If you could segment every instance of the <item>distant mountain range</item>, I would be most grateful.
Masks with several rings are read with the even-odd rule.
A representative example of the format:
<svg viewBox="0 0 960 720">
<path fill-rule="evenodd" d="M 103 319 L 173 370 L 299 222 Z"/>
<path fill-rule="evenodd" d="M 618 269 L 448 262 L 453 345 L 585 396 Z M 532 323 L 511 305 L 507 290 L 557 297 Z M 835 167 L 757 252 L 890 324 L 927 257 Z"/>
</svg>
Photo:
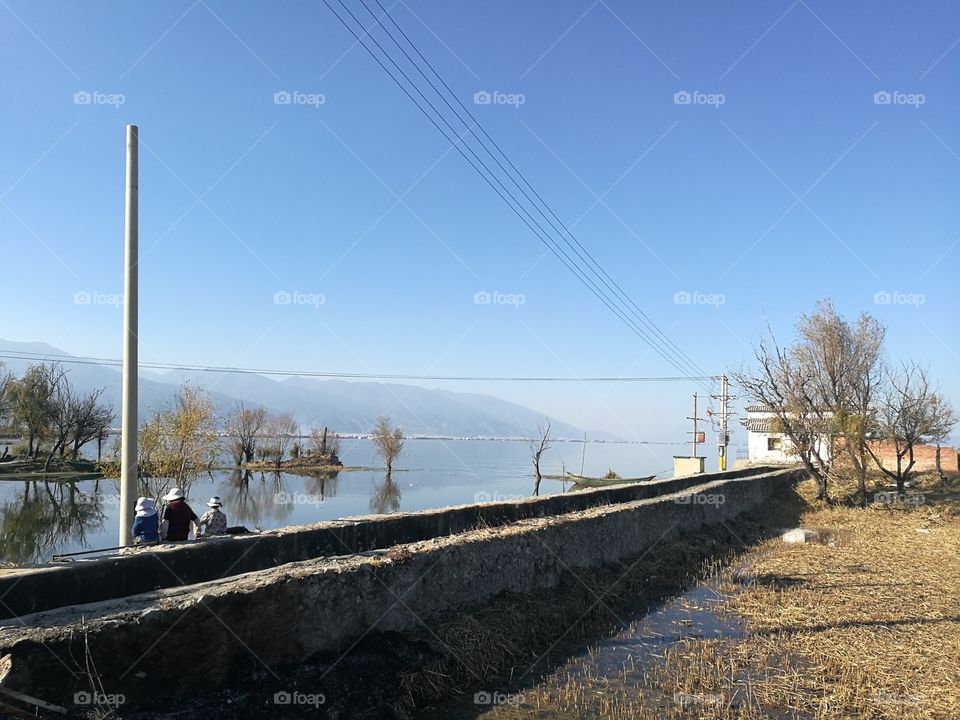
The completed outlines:
<svg viewBox="0 0 960 720">
<path fill-rule="evenodd" d="M 139 377 L 139 410 L 141 417 L 170 406 L 179 385 L 185 381 L 207 390 L 219 413 L 226 413 L 241 400 L 247 405 L 263 405 L 273 412 L 290 412 L 303 428 L 324 425 L 343 433 L 365 433 L 371 430 L 378 415 L 388 415 L 410 435 L 434 435 L 458 437 L 534 437 L 545 416 L 529 408 L 486 395 L 454 392 L 402 384 L 290 377 L 278 381 L 259 374 L 246 374 L 174 371 L 163 373 L 141 370 Z M 103 398 L 119 411 L 121 396 L 121 373 L 117 367 L 63 362 L 72 384 L 81 391 L 105 387 Z M 11 352 L 67 357 L 67 352 L 42 342 L 17 342 L 0 339 L 0 353 Z M 548 417 L 554 438 L 582 438 L 585 431 Z M 0 357 L 7 369 L 18 375 L 37 360 Z M 611 440 L 618 439 L 607 433 L 591 430 L 589 438 Z"/>
</svg>

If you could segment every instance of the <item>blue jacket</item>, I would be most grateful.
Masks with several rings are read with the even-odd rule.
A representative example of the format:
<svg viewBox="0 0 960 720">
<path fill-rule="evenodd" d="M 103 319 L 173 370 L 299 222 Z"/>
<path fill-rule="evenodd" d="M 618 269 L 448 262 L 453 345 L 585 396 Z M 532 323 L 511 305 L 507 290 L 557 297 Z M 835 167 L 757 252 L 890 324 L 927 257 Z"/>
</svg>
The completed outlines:
<svg viewBox="0 0 960 720">
<path fill-rule="evenodd" d="M 155 512 L 153 515 L 144 517 L 136 516 L 133 523 L 132 532 L 134 538 L 141 542 L 155 542 L 159 541 L 159 515 Z"/>
</svg>

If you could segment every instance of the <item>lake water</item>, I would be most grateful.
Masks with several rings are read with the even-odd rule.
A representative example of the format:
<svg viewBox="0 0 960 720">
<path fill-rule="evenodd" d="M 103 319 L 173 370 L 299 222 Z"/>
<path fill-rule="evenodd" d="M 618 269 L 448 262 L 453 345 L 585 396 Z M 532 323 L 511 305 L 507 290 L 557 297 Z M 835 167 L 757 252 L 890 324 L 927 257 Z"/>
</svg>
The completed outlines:
<svg viewBox="0 0 960 720">
<path fill-rule="evenodd" d="M 485 501 L 519 498 L 532 494 L 534 484 L 529 449 L 525 442 L 503 441 L 409 439 L 397 462 L 390 482 L 382 470 L 343 471 L 326 478 L 277 473 L 215 471 L 201 475 L 188 486 L 188 501 L 200 516 L 210 495 L 220 495 L 230 524 L 265 529 L 360 515 L 416 510 Z M 117 545 L 119 483 L 115 480 L 84 481 L 70 484 L 21 481 L 0 481 L 0 562 L 26 564 L 47 561 L 52 554 Z M 673 455 L 684 452 L 686 445 L 653 445 L 610 443 L 586 443 L 572 442 L 556 442 L 545 454 L 540 467 L 544 474 L 560 474 L 566 470 L 587 475 L 604 475 L 609 468 L 626 477 L 671 472 Z M 381 464 L 369 439 L 341 439 L 341 461 L 348 466 L 376 467 Z M 570 484 L 545 478 L 540 494 L 564 492 Z"/>
</svg>

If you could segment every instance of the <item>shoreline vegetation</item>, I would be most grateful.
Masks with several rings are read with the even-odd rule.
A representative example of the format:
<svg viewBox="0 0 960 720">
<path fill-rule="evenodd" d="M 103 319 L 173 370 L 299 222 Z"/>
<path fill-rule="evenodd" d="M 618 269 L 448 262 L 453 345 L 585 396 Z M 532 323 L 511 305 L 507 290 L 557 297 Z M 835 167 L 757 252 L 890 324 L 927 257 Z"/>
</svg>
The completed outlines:
<svg viewBox="0 0 960 720">
<path fill-rule="evenodd" d="M 67 460 L 58 458 L 47 465 L 43 459 L 22 458 L 15 457 L 0 462 L 0 481 L 7 480 L 20 480 L 45 479 L 60 482 L 71 482 L 100 479 L 106 477 L 101 463 L 88 460 Z"/>
<path fill-rule="evenodd" d="M 315 472 L 334 473 L 344 469 L 344 465 L 335 453 L 300 455 L 288 459 L 279 461 L 263 459 L 249 461 L 239 465 L 239 469 L 246 470 L 284 472 L 298 474 L 311 474 Z"/>
</svg>

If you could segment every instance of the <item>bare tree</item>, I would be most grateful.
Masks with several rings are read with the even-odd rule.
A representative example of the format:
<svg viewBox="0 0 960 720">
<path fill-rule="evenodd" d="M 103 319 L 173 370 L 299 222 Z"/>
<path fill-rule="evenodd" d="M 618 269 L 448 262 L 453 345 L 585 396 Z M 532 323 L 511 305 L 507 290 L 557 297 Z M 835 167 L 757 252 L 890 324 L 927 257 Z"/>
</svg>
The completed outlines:
<svg viewBox="0 0 960 720">
<path fill-rule="evenodd" d="M 884 462 L 882 448 L 875 448 L 871 441 L 864 444 L 867 451 L 883 473 L 896 482 L 898 494 L 904 492 L 906 483 L 910 480 L 915 462 L 914 451 L 917 445 L 925 443 L 939 443 L 944 441 L 958 421 L 957 414 L 949 402 L 932 386 L 927 371 L 915 363 L 906 363 L 897 371 L 888 372 L 887 379 L 877 405 L 872 437 L 890 443 L 894 449 L 893 468 Z"/>
<path fill-rule="evenodd" d="M 794 454 L 817 484 L 819 499 L 828 500 L 829 483 L 838 469 L 833 463 L 837 438 L 843 438 L 843 446 L 857 472 L 860 489 L 865 492 L 866 463 L 863 451 L 870 406 L 877 391 L 884 332 L 882 325 L 868 314 L 862 314 L 853 326 L 840 316 L 829 301 L 820 301 L 812 315 L 801 317 L 797 327 L 797 342 L 789 347 L 781 347 L 768 327 L 769 340 L 764 340 L 755 351 L 757 366 L 754 370 L 731 373 L 748 398 L 767 407 L 772 414 L 774 429 L 786 435 L 792 444 Z"/>
<path fill-rule="evenodd" d="M 234 457 L 238 465 L 251 462 L 255 459 L 257 436 L 263 428 L 267 420 L 267 410 L 262 406 L 247 409 L 241 400 L 225 420 L 224 430 L 227 436 L 226 443 L 229 451 Z"/>
<path fill-rule="evenodd" d="M 114 408 L 99 402 L 105 388 L 99 388 L 86 394 L 75 398 L 72 414 L 73 418 L 72 436 L 70 442 L 70 454 L 73 459 L 77 459 L 83 446 L 94 439 L 101 441 L 115 418 Z"/>
<path fill-rule="evenodd" d="M 27 434 L 28 444 L 28 454 L 35 460 L 39 452 L 40 446 L 48 430 L 53 415 L 55 411 L 53 399 L 59 385 L 64 378 L 65 372 L 58 363 L 31 365 L 19 380 L 12 380 L 6 383 L 10 404 L 12 422 Z"/>
<path fill-rule="evenodd" d="M 842 472 L 843 463 L 837 463 L 834 454 L 842 450 L 857 482 L 861 503 L 866 503 L 866 479 L 867 471 L 866 436 L 871 409 L 882 380 L 881 360 L 886 329 L 878 320 L 863 312 L 854 324 L 839 316 L 831 301 L 821 300 L 811 315 L 802 317 L 798 327 L 800 341 L 795 347 L 801 368 L 812 378 L 815 397 L 830 413 L 830 448 L 831 470 L 836 475 Z M 840 439 L 839 447 L 833 440 Z"/>
<path fill-rule="evenodd" d="M 9 419 L 10 405 L 10 397 L 9 388 L 13 378 L 11 374 L 5 370 L 5 365 L 0 361 L 0 427 L 5 426 Z"/>
<path fill-rule="evenodd" d="M 332 459 L 337 456 L 340 448 L 340 440 L 339 435 L 335 432 L 331 432 L 325 425 L 324 427 L 311 429 L 310 434 L 310 454 L 321 457 L 328 457 Z"/>
<path fill-rule="evenodd" d="M 539 495 L 539 491 L 542 479 L 540 464 L 542 456 L 546 450 L 550 449 L 551 445 L 551 440 L 550 436 L 551 426 L 548 420 L 545 426 L 542 424 L 538 424 L 538 438 L 530 441 L 529 445 L 534 468 L 535 480 L 534 495 Z"/>
<path fill-rule="evenodd" d="M 76 404 L 73 388 L 65 375 L 55 385 L 50 399 L 49 430 L 51 442 L 43 468 L 44 473 L 48 471 L 53 458 L 58 451 L 62 453 L 74 426 L 74 412 Z"/>
<path fill-rule="evenodd" d="M 377 420 L 371 439 L 377 452 L 384 459 L 388 477 L 392 470 L 393 462 L 402 451 L 404 446 L 404 436 L 401 427 L 392 427 L 390 418 L 381 415 Z"/>
<path fill-rule="evenodd" d="M 278 469 L 281 465 L 292 444 L 299 436 L 299 426 L 290 414 L 285 413 L 268 417 L 265 428 L 267 451 L 266 456 L 272 460 Z"/>
</svg>

